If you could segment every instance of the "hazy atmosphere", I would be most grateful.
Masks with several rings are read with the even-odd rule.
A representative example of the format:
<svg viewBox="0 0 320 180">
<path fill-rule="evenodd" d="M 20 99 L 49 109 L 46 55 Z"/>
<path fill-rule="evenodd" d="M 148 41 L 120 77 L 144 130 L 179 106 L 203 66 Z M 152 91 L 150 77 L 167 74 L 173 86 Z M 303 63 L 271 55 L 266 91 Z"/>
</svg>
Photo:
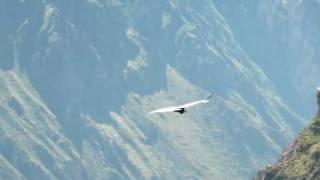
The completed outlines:
<svg viewBox="0 0 320 180">
<path fill-rule="evenodd" d="M 316 92 L 320 82 L 320 0 L 0 0 L 0 179 L 8 180 L 31 179 L 103 180 L 134 179 L 186 179 L 243 180 L 252 179 L 262 169 L 278 160 L 282 152 L 294 139 L 301 130 L 310 124 L 317 110 Z M 210 102 L 190 107 L 185 113 L 170 112 L 150 114 L 155 109 L 183 104 L 207 98 L 211 94 Z"/>
</svg>

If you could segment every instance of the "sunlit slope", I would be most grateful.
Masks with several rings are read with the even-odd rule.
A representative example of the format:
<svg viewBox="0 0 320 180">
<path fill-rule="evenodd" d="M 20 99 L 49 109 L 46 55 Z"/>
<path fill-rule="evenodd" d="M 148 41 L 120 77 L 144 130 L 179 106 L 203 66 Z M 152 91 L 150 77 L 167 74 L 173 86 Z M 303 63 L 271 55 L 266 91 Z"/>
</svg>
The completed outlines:
<svg viewBox="0 0 320 180">
<path fill-rule="evenodd" d="M 204 178 L 215 177 L 221 179 L 226 179 L 238 176 L 247 178 L 252 172 L 252 168 L 258 168 L 265 163 L 265 159 L 272 158 L 280 149 L 279 145 L 269 133 L 269 125 L 264 123 L 257 113 L 255 109 L 246 103 L 239 94 L 232 94 L 228 100 L 215 95 L 210 104 L 190 109 L 186 115 L 171 114 L 150 116 L 147 112 L 151 109 L 161 106 L 170 105 L 205 96 L 209 93 L 192 85 L 186 80 L 172 67 L 167 66 L 167 88 L 151 96 L 142 96 L 132 93 L 128 94 L 127 105 L 123 106 L 121 113 L 111 112 L 110 119 L 103 123 L 97 123 L 88 115 L 83 114 L 79 120 L 86 128 L 86 135 L 78 148 L 65 137 L 55 116 L 47 108 L 27 81 L 14 72 L 1 72 L 1 90 L 3 94 L 1 104 L 2 142 L 1 151 L 5 167 L 14 173 L 18 177 L 34 178 L 34 176 L 52 179 L 63 177 L 68 178 L 106 178 L 115 177 L 124 179 L 141 177 L 148 178 L 154 177 L 173 178 L 200 177 Z M 186 96 L 177 96 L 182 89 Z M 256 148 L 258 142 L 265 152 Z M 80 170 L 82 174 L 75 173 Z"/>
<path fill-rule="evenodd" d="M 0 83 L 1 99 L 0 103 L 1 139 L 0 148 L 2 165 L 8 169 L 1 168 L 1 174 L 3 179 L 10 179 L 14 177 L 18 179 L 22 178 L 35 179 L 51 179 L 73 177 L 82 177 L 78 173 L 82 168 L 81 161 L 78 154 L 74 149 L 69 141 L 62 134 L 57 120 L 53 113 L 49 110 L 29 83 L 18 74 L 12 71 L 4 72 L 0 70 Z"/>
<path fill-rule="evenodd" d="M 214 2 L 209 0 L 184 2 L 171 0 L 165 1 L 78 1 L 74 0 L 53 2 L 49 1 L 27 1 L 15 2 L 7 0 L 0 2 L 0 8 L 9 10 L 0 12 L 5 15 L 4 30 L 0 31 L 8 44 L 5 51 L 0 48 L 3 59 L 0 59 L 2 96 L 1 113 L 3 124 L 1 134 L 9 134 L 14 128 L 16 136 L 6 136 L 14 145 L 10 151 L 18 154 L 12 157 L 8 152 L 6 144 L 0 147 L 5 167 L 18 176 L 32 179 L 36 177 L 52 179 L 56 178 L 77 179 L 184 179 L 190 177 L 224 179 L 247 179 L 255 174 L 256 170 L 275 160 L 280 151 L 302 126 L 304 120 L 291 109 L 277 92 L 277 89 L 261 67 L 246 52 L 237 41 L 232 28 L 217 8 Z M 210 104 L 191 108 L 185 115 L 165 114 L 149 115 L 148 111 L 170 105 L 180 104 L 207 97 L 212 92 L 214 96 Z M 11 16 L 5 12 L 17 12 L 15 16 Z"/>
<path fill-rule="evenodd" d="M 236 177 L 241 178 L 250 177 L 255 169 L 275 160 L 274 157 L 281 149 L 282 143 L 286 138 L 291 139 L 293 132 L 288 124 L 284 122 L 278 125 L 279 129 L 273 127 L 276 122 L 268 121 L 264 121 L 256 108 L 246 102 L 240 94 L 233 92 L 226 98 L 214 94 L 213 98 L 209 104 L 198 106 L 191 109 L 184 115 L 172 113 L 148 115 L 148 111 L 158 107 L 174 105 L 206 96 L 210 93 L 195 86 L 186 80 L 172 67 L 167 66 L 167 88 L 150 96 L 143 97 L 137 94 L 129 93 L 127 104 L 122 108 L 121 118 L 112 114 L 113 118 L 119 121 L 124 120 L 129 124 L 134 123 L 146 134 L 142 138 L 143 142 L 152 146 L 154 151 L 163 158 L 172 161 L 169 163 L 173 168 L 169 168 L 169 174 L 173 174 L 177 177 L 185 178 L 190 176 L 199 177 L 206 179 L 212 177 L 220 179 L 227 179 Z M 284 111 L 282 105 L 268 107 L 268 111 L 279 113 Z M 278 134 L 283 133 L 283 139 L 279 138 Z M 274 102 L 267 98 L 264 100 Z"/>
</svg>

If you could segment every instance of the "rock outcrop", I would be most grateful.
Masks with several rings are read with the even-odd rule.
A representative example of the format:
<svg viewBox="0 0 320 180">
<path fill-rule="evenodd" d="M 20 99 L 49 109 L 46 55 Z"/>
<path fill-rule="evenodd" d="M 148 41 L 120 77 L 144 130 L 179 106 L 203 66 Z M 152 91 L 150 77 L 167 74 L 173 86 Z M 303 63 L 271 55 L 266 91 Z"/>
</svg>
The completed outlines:
<svg viewBox="0 0 320 180">
<path fill-rule="evenodd" d="M 302 132 L 286 150 L 282 154 L 282 156 L 275 166 L 267 166 L 265 170 L 260 171 L 255 179 L 258 180 L 267 180 L 290 179 L 302 179 L 307 180 L 320 179 L 320 92 L 318 89 L 317 94 L 317 98 L 318 110 L 314 119 L 311 125 L 302 131 Z"/>
</svg>

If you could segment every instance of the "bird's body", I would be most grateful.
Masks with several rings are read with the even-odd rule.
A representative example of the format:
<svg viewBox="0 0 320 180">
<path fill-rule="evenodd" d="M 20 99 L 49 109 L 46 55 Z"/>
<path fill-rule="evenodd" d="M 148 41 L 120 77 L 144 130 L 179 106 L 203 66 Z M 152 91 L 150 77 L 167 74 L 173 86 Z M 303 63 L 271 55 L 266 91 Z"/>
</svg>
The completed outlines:
<svg viewBox="0 0 320 180">
<path fill-rule="evenodd" d="M 172 112 L 176 112 L 182 114 L 186 112 L 186 108 L 200 104 L 204 104 L 209 103 L 209 99 L 210 99 L 212 95 L 210 95 L 207 99 L 201 100 L 196 101 L 181 105 L 168 107 L 163 108 L 154 110 L 148 113 L 151 113 L 149 114 L 159 113 Z"/>
<path fill-rule="evenodd" d="M 173 111 L 181 114 L 182 114 L 188 111 L 185 110 L 185 108 L 180 108 Z"/>
</svg>

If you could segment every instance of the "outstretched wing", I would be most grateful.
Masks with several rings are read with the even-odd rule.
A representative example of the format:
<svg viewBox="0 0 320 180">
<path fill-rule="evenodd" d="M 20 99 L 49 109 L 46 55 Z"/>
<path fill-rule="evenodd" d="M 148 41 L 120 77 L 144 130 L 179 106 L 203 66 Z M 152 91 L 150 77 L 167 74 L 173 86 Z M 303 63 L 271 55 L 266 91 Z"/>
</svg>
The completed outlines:
<svg viewBox="0 0 320 180">
<path fill-rule="evenodd" d="M 167 108 L 163 108 L 159 109 L 149 112 L 149 114 L 159 113 L 168 112 L 173 112 L 178 108 L 176 107 L 165 107 Z"/>
<path fill-rule="evenodd" d="M 209 99 L 212 97 L 212 93 L 207 99 L 201 100 L 196 101 L 181 105 L 172 107 L 168 107 L 159 109 L 149 112 L 149 114 L 160 113 L 169 112 L 173 112 L 180 109 L 185 108 L 186 108 L 199 104 L 204 104 L 209 103 Z"/>
<path fill-rule="evenodd" d="M 209 100 L 200 100 L 198 101 L 192 102 L 182 105 L 175 107 L 178 108 L 185 108 L 197 105 L 198 104 L 204 104 L 209 103 Z"/>
<path fill-rule="evenodd" d="M 188 103 L 183 105 L 177 106 L 177 108 L 185 108 L 193 106 L 199 104 L 204 104 L 209 103 L 209 99 L 211 99 L 213 95 L 214 94 L 210 94 L 206 99 L 202 100 L 200 100 Z"/>
</svg>

